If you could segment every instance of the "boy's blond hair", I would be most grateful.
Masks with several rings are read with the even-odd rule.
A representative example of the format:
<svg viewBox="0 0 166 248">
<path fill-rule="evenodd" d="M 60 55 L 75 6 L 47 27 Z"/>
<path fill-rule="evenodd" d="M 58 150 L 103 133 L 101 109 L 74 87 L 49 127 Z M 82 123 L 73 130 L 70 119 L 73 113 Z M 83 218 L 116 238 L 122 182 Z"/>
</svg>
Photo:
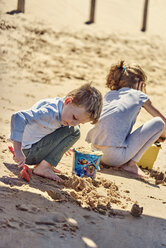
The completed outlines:
<svg viewBox="0 0 166 248">
<path fill-rule="evenodd" d="M 87 83 L 80 87 L 69 92 L 66 97 L 71 97 L 73 98 L 72 103 L 76 105 L 77 106 L 84 107 L 86 111 L 89 115 L 92 124 L 95 124 L 98 120 L 100 116 L 102 108 L 102 96 L 99 90 L 98 91 L 95 87 L 91 86 L 91 83 Z"/>
</svg>

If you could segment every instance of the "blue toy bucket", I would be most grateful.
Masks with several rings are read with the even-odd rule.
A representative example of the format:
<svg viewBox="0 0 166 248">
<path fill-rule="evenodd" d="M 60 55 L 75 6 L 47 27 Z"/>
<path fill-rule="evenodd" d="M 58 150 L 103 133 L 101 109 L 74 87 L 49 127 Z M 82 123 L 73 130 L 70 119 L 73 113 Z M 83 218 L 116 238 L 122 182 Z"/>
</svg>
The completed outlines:
<svg viewBox="0 0 166 248">
<path fill-rule="evenodd" d="M 100 160 L 103 153 L 98 151 L 93 151 L 93 150 L 89 152 L 90 151 L 86 152 L 83 148 L 76 148 L 78 149 L 73 149 L 74 153 L 73 168 L 73 173 L 80 177 L 86 176 L 91 178 L 94 179 L 96 175 L 96 171 L 99 170 L 100 170 L 99 163 L 100 165 Z"/>
</svg>

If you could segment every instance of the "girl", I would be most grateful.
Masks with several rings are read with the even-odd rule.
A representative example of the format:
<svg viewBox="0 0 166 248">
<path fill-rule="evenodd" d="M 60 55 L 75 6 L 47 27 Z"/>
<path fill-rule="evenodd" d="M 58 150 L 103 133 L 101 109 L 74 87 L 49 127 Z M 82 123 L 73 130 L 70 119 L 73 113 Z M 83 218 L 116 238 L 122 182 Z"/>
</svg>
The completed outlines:
<svg viewBox="0 0 166 248">
<path fill-rule="evenodd" d="M 129 172 L 134 173 L 141 177 L 145 177 L 144 172 L 136 165 L 145 151 L 161 136 L 160 141 L 166 139 L 166 130 L 165 126 L 166 120 L 164 116 L 154 107 L 145 92 L 146 83 L 146 75 L 139 65 L 134 65 L 132 66 L 124 64 L 122 60 L 120 63 L 111 67 L 107 78 L 106 85 L 110 91 L 105 96 L 103 102 L 103 109 L 99 121 L 88 133 L 86 139 L 87 142 L 92 143 L 92 148 L 101 150 L 104 153 L 100 161 L 104 164 L 112 166 L 120 167 Z M 154 118 L 148 121 L 133 132 L 132 131 L 133 126 L 140 111 L 143 106 Z"/>
</svg>

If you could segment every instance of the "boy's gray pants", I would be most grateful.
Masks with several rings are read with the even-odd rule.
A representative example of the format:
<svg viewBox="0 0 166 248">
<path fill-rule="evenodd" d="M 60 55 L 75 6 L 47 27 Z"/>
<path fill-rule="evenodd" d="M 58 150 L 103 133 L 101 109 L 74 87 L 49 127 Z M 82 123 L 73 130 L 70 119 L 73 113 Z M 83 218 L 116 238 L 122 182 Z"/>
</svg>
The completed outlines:
<svg viewBox="0 0 166 248">
<path fill-rule="evenodd" d="M 32 145 L 32 147 L 28 149 L 23 149 L 23 151 L 26 157 L 26 164 L 30 165 L 34 165 L 39 164 L 42 160 L 46 160 L 49 163 L 54 166 L 57 166 L 63 155 L 70 147 L 72 147 L 75 142 L 79 139 L 80 135 L 80 130 L 79 126 L 71 127 L 73 126 L 66 126 L 58 129 L 48 135 L 47 135 L 38 142 Z"/>
</svg>

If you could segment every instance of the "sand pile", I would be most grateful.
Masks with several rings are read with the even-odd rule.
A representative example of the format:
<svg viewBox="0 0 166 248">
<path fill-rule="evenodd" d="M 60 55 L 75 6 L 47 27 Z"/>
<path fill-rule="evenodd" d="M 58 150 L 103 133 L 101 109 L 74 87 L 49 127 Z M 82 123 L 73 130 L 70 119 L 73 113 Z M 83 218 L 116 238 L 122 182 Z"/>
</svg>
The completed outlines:
<svg viewBox="0 0 166 248">
<path fill-rule="evenodd" d="M 98 175 L 97 180 L 92 180 L 91 178 L 85 177 L 81 178 L 75 175 L 72 175 L 69 179 L 64 181 L 64 185 L 65 187 L 62 191 L 58 190 L 48 190 L 47 192 L 54 200 L 59 202 L 68 201 L 72 202 L 80 206 L 85 209 L 92 210 L 99 213 L 104 215 L 108 215 L 112 214 L 112 210 L 113 206 L 119 206 L 123 208 L 125 208 L 125 204 L 132 202 L 130 198 L 122 195 L 119 190 L 115 183 L 111 182 L 111 181 L 106 179 L 99 176 Z"/>
</svg>

